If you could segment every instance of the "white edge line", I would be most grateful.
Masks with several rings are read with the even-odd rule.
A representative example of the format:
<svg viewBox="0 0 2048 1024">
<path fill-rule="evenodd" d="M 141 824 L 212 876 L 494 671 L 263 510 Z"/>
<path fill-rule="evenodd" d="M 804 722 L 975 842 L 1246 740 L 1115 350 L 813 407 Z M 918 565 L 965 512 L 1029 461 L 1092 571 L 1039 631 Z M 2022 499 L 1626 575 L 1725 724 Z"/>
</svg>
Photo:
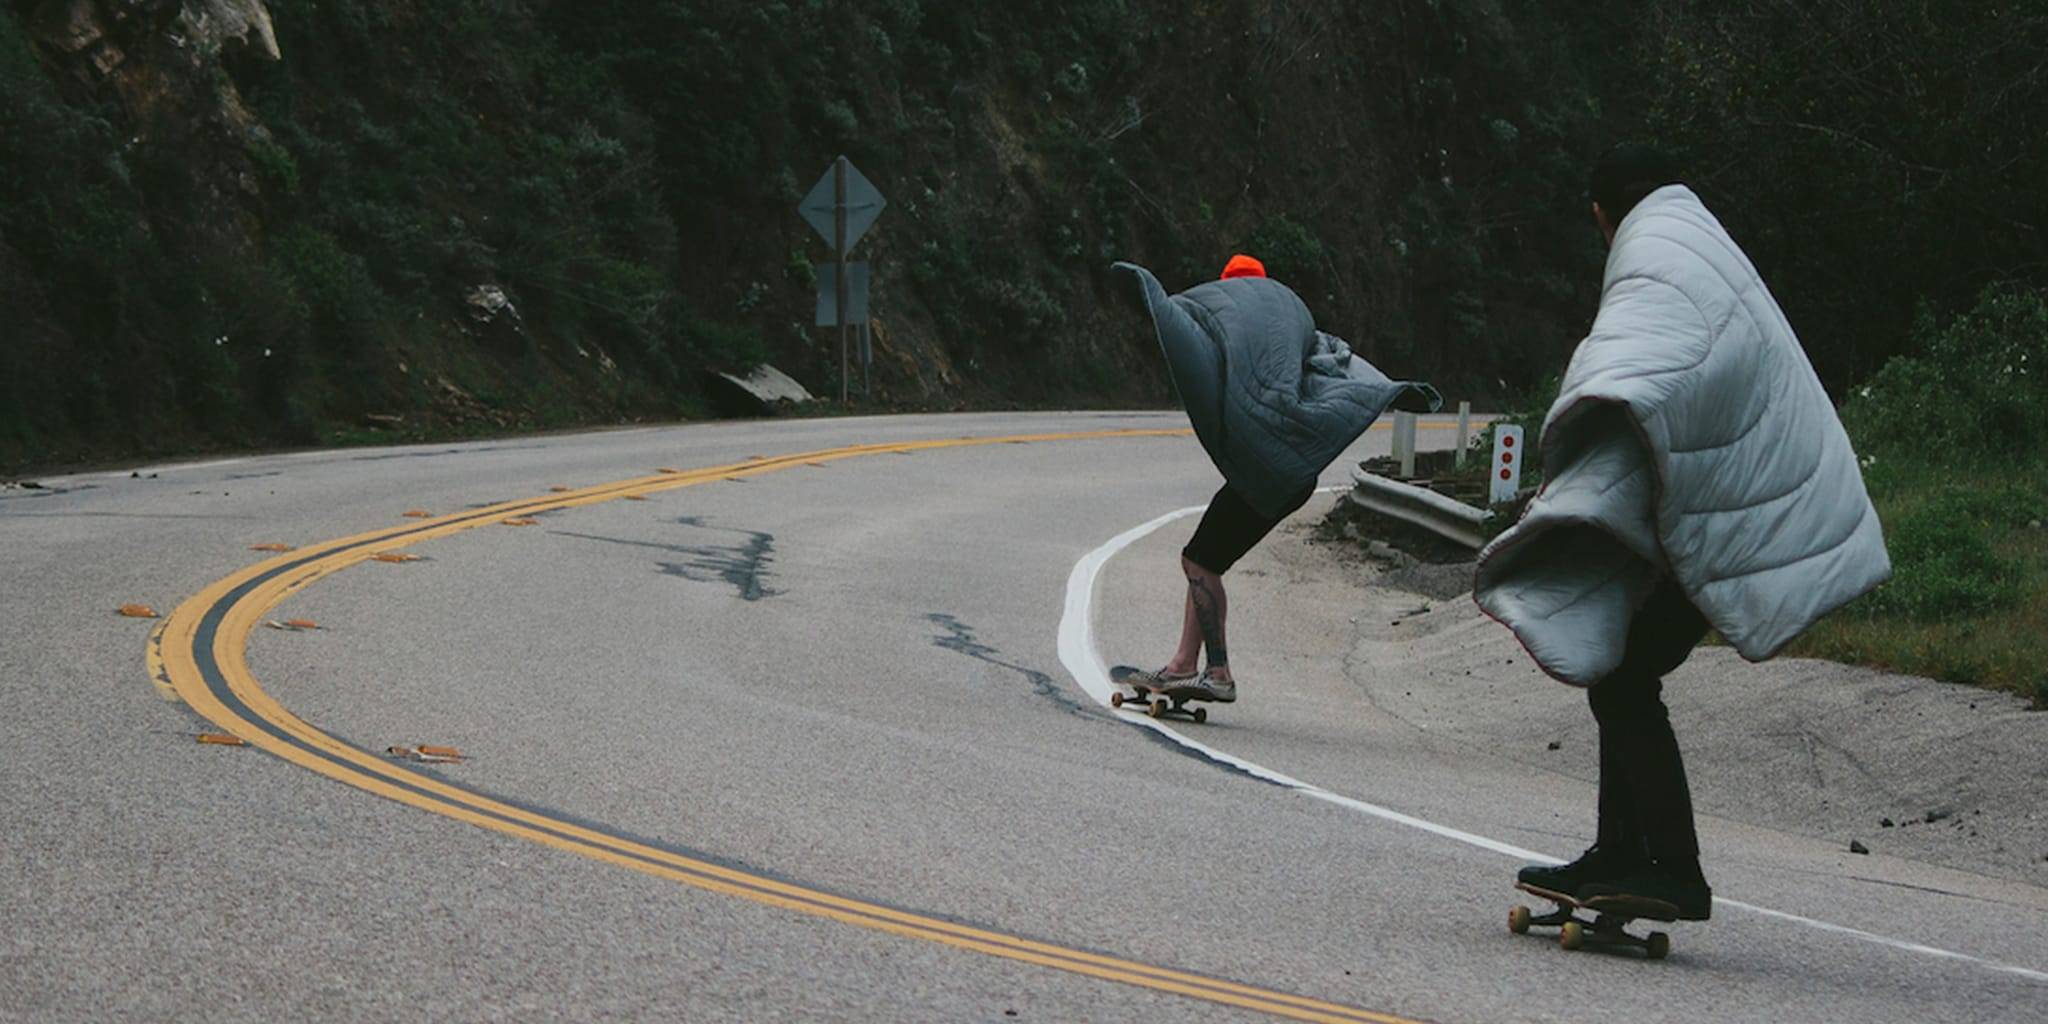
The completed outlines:
<svg viewBox="0 0 2048 1024">
<path fill-rule="evenodd" d="M 1205 505 L 1178 509 L 1123 532 L 1078 560 L 1069 576 L 1058 636 L 1058 653 L 1067 671 L 1090 698 L 1106 708 L 1115 689 L 1109 679 L 1107 666 L 1094 641 L 1093 596 L 1102 568 L 1120 551 L 1169 523 L 1203 512 Z M 1333 792 L 1216 749 L 1192 739 L 1156 719 L 1132 710 L 1111 710 L 1132 726 L 1152 729 L 1169 740 L 1208 759 L 1301 794 L 1377 818 L 1524 861 L 1559 863 L 1560 859 Z M 1746 911 L 1906 952 L 1957 961 L 2046 983 L 2048 973 L 1930 946 L 1717 896 L 1714 901 L 1725 908 Z M 1324 487 L 1318 493 L 1349 489 L 1342 487 Z"/>
</svg>

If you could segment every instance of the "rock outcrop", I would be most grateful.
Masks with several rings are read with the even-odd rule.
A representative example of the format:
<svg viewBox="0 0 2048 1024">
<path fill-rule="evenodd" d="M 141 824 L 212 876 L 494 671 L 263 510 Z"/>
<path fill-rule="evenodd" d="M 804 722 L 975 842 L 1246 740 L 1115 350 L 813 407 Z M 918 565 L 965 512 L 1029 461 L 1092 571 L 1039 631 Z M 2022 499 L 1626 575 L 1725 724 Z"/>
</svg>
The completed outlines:
<svg viewBox="0 0 2048 1024">
<path fill-rule="evenodd" d="M 44 0 L 30 19 L 38 40 L 55 51 L 81 59 L 99 75 L 111 75 L 138 50 L 159 39 L 187 52 L 193 61 L 202 63 L 216 58 L 227 46 L 247 46 L 269 61 L 282 59 L 271 16 L 262 0 Z"/>
</svg>

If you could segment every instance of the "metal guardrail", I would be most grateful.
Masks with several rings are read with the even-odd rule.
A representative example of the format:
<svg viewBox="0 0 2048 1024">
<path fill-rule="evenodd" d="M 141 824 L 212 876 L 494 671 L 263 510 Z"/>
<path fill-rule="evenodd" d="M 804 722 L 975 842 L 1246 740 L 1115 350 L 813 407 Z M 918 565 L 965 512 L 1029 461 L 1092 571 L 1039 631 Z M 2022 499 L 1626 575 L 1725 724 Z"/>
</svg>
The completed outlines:
<svg viewBox="0 0 2048 1024">
<path fill-rule="evenodd" d="M 1358 469 L 1353 470 L 1354 487 L 1346 496 L 1351 502 L 1370 511 L 1395 518 L 1430 531 L 1448 540 L 1476 550 L 1485 543 L 1484 524 L 1491 514 L 1486 510 L 1470 506 L 1436 492 Z"/>
</svg>

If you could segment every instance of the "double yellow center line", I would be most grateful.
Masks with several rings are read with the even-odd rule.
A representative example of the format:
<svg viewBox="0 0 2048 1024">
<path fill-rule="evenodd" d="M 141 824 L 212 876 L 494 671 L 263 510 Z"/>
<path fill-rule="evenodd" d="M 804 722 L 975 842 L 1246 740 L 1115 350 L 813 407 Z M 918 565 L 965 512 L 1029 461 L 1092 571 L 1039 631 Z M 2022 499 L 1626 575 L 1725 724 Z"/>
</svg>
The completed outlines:
<svg viewBox="0 0 2048 1024">
<path fill-rule="evenodd" d="M 473 510 L 321 543 L 261 562 L 217 581 L 179 605 L 149 642 L 150 677 L 215 725 L 278 757 L 353 787 L 436 814 L 711 891 L 883 932 L 1304 1021 L 1407 1023 L 1405 1019 L 1202 975 L 1047 943 L 776 880 L 492 798 L 341 742 L 295 716 L 264 691 L 245 661 L 248 638 L 266 613 L 297 591 L 332 573 L 419 542 L 527 515 L 870 455 L 999 444 L 1186 435 L 1185 429 L 1036 434 L 850 446 L 641 477 Z"/>
</svg>

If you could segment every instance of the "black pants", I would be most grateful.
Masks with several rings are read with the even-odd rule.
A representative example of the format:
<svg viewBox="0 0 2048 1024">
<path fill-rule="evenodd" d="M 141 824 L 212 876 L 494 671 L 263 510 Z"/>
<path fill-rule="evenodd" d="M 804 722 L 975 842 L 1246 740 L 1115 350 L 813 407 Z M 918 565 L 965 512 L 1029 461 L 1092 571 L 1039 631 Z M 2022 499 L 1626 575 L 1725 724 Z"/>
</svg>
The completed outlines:
<svg viewBox="0 0 2048 1024">
<path fill-rule="evenodd" d="M 1681 877 L 1697 876 L 1699 849 L 1682 758 L 1661 695 L 1661 678 L 1684 662 L 1709 628 L 1705 619 L 1676 584 L 1668 578 L 1661 583 L 1633 620 L 1621 664 L 1587 691 L 1598 727 L 1600 751 L 1598 843 L 1605 850 L 1640 852 Z"/>
<path fill-rule="evenodd" d="M 1287 516 L 1305 505 L 1314 492 L 1313 485 L 1285 503 L 1285 510 L 1277 516 L 1267 516 L 1257 511 L 1226 482 L 1212 499 L 1201 520 L 1193 537 L 1181 553 L 1190 561 L 1220 577 Z"/>
</svg>

